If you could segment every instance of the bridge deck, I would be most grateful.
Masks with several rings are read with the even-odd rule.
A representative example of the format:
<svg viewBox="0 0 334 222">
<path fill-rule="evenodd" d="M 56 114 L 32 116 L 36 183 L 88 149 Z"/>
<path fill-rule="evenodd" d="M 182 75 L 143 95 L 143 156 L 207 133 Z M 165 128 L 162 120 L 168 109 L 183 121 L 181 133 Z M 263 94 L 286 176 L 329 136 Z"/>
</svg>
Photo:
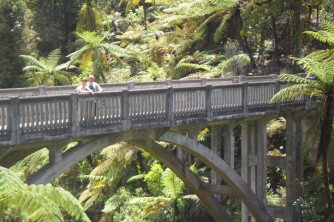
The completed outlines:
<svg viewBox="0 0 334 222">
<path fill-rule="evenodd" d="M 306 107 L 304 99 L 281 104 L 269 104 L 269 99 L 284 86 L 273 76 L 264 77 L 234 78 L 206 80 L 174 81 L 142 83 L 112 84 L 103 85 L 106 92 L 94 95 L 70 93 L 74 91 L 75 86 L 57 87 L 49 87 L 0 90 L 0 142 L 0 148 L 19 144 L 68 138 L 73 138 L 88 135 L 94 135 L 131 130 L 173 126 L 183 124 L 214 121 L 231 118 L 237 118 L 271 112 L 276 113 L 298 109 L 303 111 Z"/>
</svg>

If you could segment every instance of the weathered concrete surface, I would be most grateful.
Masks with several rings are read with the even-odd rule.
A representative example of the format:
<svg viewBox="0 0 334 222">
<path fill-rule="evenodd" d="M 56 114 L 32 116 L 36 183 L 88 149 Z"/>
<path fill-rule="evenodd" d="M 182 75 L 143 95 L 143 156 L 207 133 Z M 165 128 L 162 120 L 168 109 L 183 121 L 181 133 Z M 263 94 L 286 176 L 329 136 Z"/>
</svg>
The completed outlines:
<svg viewBox="0 0 334 222">
<path fill-rule="evenodd" d="M 272 221 L 271 217 L 268 213 L 264 205 L 256 196 L 251 190 L 249 186 L 245 182 L 227 163 L 210 150 L 195 140 L 191 140 L 190 138 L 168 131 L 159 138 L 160 140 L 180 146 L 197 157 L 217 172 L 218 175 L 222 177 L 227 184 L 235 191 L 238 196 L 245 204 L 251 212 L 254 217 L 259 221 Z"/>
</svg>

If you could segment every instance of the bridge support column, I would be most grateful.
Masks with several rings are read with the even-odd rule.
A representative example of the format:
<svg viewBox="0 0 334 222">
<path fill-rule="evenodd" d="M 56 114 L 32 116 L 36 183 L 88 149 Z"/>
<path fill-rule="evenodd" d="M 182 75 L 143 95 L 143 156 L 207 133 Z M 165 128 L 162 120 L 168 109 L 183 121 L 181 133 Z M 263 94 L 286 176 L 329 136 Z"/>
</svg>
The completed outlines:
<svg viewBox="0 0 334 222">
<path fill-rule="evenodd" d="M 211 126 L 211 149 L 217 156 L 221 157 L 221 153 L 222 137 L 221 133 L 222 131 L 222 127 L 220 126 Z M 211 169 L 211 183 L 214 184 L 219 184 L 221 183 L 221 179 L 215 171 Z"/>
<path fill-rule="evenodd" d="M 250 186 L 252 190 L 262 202 L 266 203 L 266 162 L 265 156 L 267 147 L 266 132 L 266 124 L 265 120 L 261 119 L 262 120 L 251 121 L 247 121 L 242 123 L 241 134 L 241 176 Z M 241 215 L 242 222 L 256 221 L 250 214 L 246 206 L 242 203 Z"/>
<path fill-rule="evenodd" d="M 226 163 L 228 163 L 234 170 L 234 148 L 235 138 L 233 130 L 234 130 L 234 126 L 233 126 L 229 124 L 224 126 L 224 159 Z"/>
<path fill-rule="evenodd" d="M 301 221 L 301 210 L 299 205 L 294 202 L 300 197 L 301 193 L 300 184 L 298 184 L 302 181 L 303 173 L 303 158 L 301 150 L 302 137 L 301 132 L 302 131 L 301 124 L 301 117 L 296 114 L 288 114 L 286 121 L 286 133 L 287 137 L 286 152 L 286 205 L 287 213 L 286 217 L 288 222 L 297 222 Z"/>
<path fill-rule="evenodd" d="M 223 144 L 224 150 L 224 155 L 223 153 L 224 159 L 223 157 L 224 161 L 234 169 L 234 139 L 235 141 L 234 132 L 233 133 L 234 126 L 230 124 L 229 125 L 219 126 L 211 126 L 211 150 L 217 154 L 217 156 L 222 157 L 222 152 L 221 154 L 222 148 L 222 135 L 224 139 L 224 146 Z M 214 184 L 219 184 L 221 183 L 221 179 L 217 174 L 217 173 L 212 170 L 211 173 L 211 183 Z M 223 131 L 223 136 L 222 134 Z"/>
</svg>

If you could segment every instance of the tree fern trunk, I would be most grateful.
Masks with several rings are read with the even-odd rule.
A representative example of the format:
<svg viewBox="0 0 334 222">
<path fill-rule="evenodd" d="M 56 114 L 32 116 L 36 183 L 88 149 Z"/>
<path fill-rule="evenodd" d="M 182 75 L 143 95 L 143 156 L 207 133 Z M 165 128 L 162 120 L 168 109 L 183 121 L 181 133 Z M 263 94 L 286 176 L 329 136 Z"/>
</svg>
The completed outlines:
<svg viewBox="0 0 334 222">
<path fill-rule="evenodd" d="M 143 20 L 145 30 L 147 30 L 147 3 L 146 5 L 145 0 L 141 0 L 143 7 L 143 9 L 144 13 L 143 11 L 144 15 L 144 22 Z"/>
<path fill-rule="evenodd" d="M 301 35 L 302 31 L 301 21 L 302 3 L 302 1 L 300 0 L 295 0 L 294 3 L 294 31 L 293 35 L 294 41 L 294 56 L 299 57 L 300 57 L 301 51 Z"/>
<path fill-rule="evenodd" d="M 321 157 L 322 159 L 322 168 L 323 180 L 326 198 L 327 204 L 327 213 L 329 220 L 332 216 L 333 212 L 332 213 L 333 206 L 330 191 L 329 184 L 327 160 L 328 156 L 328 151 L 329 145 L 331 141 L 331 136 L 333 120 L 333 98 L 332 96 L 328 96 L 325 101 L 325 111 L 322 118 L 320 136 L 320 140 L 317 152 L 317 159 L 318 161 Z"/>
<path fill-rule="evenodd" d="M 279 68 L 280 64 L 280 54 L 278 46 L 278 37 L 277 33 L 276 18 L 274 15 L 271 15 L 271 20 L 273 33 L 274 43 L 274 59 L 277 67 L 278 66 Z"/>
</svg>

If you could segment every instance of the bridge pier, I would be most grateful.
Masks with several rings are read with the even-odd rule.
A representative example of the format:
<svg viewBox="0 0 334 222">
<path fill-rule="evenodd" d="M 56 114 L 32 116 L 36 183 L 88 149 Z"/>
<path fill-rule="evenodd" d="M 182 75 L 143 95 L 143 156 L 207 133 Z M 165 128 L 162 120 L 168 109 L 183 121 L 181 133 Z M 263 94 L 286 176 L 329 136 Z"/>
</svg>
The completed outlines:
<svg viewBox="0 0 334 222">
<path fill-rule="evenodd" d="M 286 133 L 287 137 L 286 152 L 286 217 L 287 221 L 296 222 L 301 221 L 301 209 L 298 203 L 296 203 L 297 199 L 301 196 L 301 192 L 300 183 L 303 178 L 303 158 L 301 150 L 302 136 L 301 131 L 302 133 L 302 119 L 300 115 L 293 113 L 288 115 L 287 114 L 286 123 Z"/>
<path fill-rule="evenodd" d="M 252 190 L 261 201 L 266 205 L 266 159 L 265 157 L 267 149 L 266 122 L 263 118 L 258 120 L 244 121 L 241 125 L 241 176 L 250 186 Z M 243 222 L 255 221 L 254 217 L 251 216 L 246 206 L 242 203 L 241 210 L 241 218 Z"/>
<path fill-rule="evenodd" d="M 235 126 L 236 125 L 232 122 L 226 125 L 212 125 L 211 128 L 211 149 L 215 154 L 216 152 L 217 156 L 222 157 L 227 164 L 232 168 L 234 169 L 234 148 L 235 138 L 233 130 L 234 130 Z M 220 184 L 222 180 L 221 177 L 219 177 L 215 171 L 211 170 L 211 183 L 214 184 Z M 222 144 L 223 146 L 223 158 L 222 155 Z M 224 138 L 223 140 L 221 139 Z"/>
<path fill-rule="evenodd" d="M 211 149 L 217 156 L 221 157 L 221 153 L 222 137 L 222 127 L 220 126 L 211 126 Z M 222 180 L 215 171 L 211 169 L 210 175 L 211 177 L 211 183 L 217 185 L 217 184 L 220 185 Z"/>
</svg>

